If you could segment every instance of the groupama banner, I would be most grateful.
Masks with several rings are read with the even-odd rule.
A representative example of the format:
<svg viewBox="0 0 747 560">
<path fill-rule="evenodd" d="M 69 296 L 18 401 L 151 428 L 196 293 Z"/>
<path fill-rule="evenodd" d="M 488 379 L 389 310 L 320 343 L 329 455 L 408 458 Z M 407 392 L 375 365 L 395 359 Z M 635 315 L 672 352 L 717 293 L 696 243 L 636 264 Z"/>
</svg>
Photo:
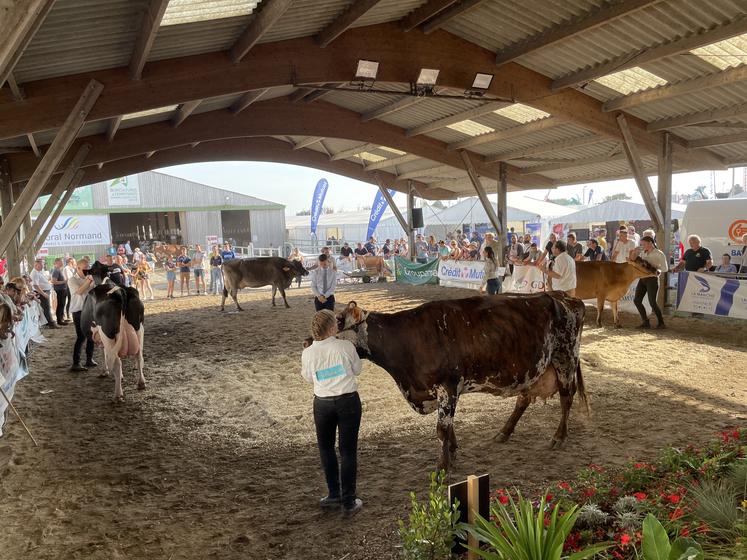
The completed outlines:
<svg viewBox="0 0 747 560">
<path fill-rule="evenodd" d="M 316 235 L 318 220 L 323 208 L 323 204 L 329 185 L 326 179 L 322 178 L 318 182 L 315 188 L 312 201 L 310 220 L 310 228 L 311 234 Z"/>
<path fill-rule="evenodd" d="M 373 235 L 380 220 L 388 205 L 388 203 L 381 191 L 377 191 L 371 210 L 366 238 L 367 241 Z M 390 196 L 393 196 L 396 191 L 389 189 L 388 191 Z"/>
<path fill-rule="evenodd" d="M 395 265 L 396 281 L 413 285 L 438 284 L 438 259 L 435 259 L 425 264 L 415 263 L 400 257 L 394 257 Z"/>
</svg>

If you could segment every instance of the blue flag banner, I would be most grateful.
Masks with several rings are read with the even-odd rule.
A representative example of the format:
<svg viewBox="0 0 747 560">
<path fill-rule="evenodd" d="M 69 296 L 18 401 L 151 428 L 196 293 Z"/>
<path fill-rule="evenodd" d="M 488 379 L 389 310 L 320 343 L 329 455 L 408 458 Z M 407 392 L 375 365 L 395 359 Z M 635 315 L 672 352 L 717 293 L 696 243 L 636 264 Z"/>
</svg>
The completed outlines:
<svg viewBox="0 0 747 560">
<path fill-rule="evenodd" d="M 328 181 L 324 178 L 319 180 L 315 188 L 312 200 L 311 212 L 310 221 L 311 219 L 310 225 L 311 233 L 315 235 L 317 228 L 318 220 L 323 208 L 323 204 L 328 188 Z"/>
<path fill-rule="evenodd" d="M 370 215 L 368 229 L 366 237 L 366 240 L 370 239 L 376 229 L 381 217 L 388 207 L 388 203 L 381 192 L 382 191 L 378 191 L 375 196 Z M 395 191 L 391 189 L 388 189 L 390 196 L 394 196 Z"/>
</svg>

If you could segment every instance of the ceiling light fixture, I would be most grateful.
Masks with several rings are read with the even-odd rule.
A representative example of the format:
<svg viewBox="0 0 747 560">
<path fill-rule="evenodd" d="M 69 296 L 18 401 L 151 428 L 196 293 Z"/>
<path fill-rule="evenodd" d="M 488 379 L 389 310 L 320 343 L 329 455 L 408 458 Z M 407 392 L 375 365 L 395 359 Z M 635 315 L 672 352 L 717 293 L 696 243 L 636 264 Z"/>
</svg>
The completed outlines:
<svg viewBox="0 0 747 560">
<path fill-rule="evenodd" d="M 379 67 L 379 62 L 367 60 L 359 60 L 358 63 L 355 75 L 355 80 L 359 82 L 374 82 L 376 79 Z"/>
<path fill-rule="evenodd" d="M 434 87 L 437 81 L 440 71 L 437 69 L 422 68 L 420 71 L 415 84 L 411 88 L 413 95 L 426 96 L 433 95 Z"/>
<path fill-rule="evenodd" d="M 465 94 L 471 96 L 482 96 L 486 93 L 490 86 L 494 77 L 494 74 L 477 73 L 473 81 L 471 88 L 466 91 Z"/>
</svg>

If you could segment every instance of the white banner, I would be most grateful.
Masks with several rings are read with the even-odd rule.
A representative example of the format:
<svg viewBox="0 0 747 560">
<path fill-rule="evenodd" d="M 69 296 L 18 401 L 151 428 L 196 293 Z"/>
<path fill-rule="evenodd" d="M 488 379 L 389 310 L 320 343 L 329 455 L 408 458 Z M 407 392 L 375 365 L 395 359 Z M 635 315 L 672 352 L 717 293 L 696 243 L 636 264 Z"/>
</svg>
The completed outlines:
<svg viewBox="0 0 747 560">
<path fill-rule="evenodd" d="M 129 176 L 115 179 L 106 183 L 107 187 L 108 203 L 111 206 L 140 206 L 140 195 L 137 175 Z"/>
<path fill-rule="evenodd" d="M 62 215 L 57 220 L 45 241 L 43 247 L 48 248 L 88 245 L 109 245 L 111 241 L 109 218 L 107 215 L 90 215 L 68 216 Z"/>
<path fill-rule="evenodd" d="M 438 276 L 440 285 L 448 287 L 454 287 L 479 290 L 484 276 L 484 261 L 460 261 L 448 260 L 446 261 L 439 261 L 438 268 Z M 498 270 L 498 276 L 501 277 L 505 274 L 505 268 L 501 267 Z"/>
<path fill-rule="evenodd" d="M 511 287 L 503 291 L 526 293 L 533 293 L 545 291 L 545 278 L 543 273 L 535 266 L 519 266 L 515 265 L 512 276 L 512 282 Z"/>
<path fill-rule="evenodd" d="M 684 272 L 679 275 L 678 298 L 678 311 L 716 315 L 720 316 L 747 319 L 747 281 L 721 277 L 715 275 L 691 272 Z"/>
</svg>

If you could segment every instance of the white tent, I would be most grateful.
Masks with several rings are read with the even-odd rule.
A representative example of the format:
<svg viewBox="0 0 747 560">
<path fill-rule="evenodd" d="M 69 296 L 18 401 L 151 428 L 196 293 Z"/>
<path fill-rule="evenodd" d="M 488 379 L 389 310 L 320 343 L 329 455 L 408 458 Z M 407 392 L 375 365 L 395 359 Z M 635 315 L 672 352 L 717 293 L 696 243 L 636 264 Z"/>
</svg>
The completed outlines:
<svg viewBox="0 0 747 560">
<path fill-rule="evenodd" d="M 574 213 L 569 214 L 550 220 L 550 224 L 602 224 L 611 221 L 636 221 L 651 220 L 646 207 L 642 202 L 638 202 L 619 200 L 615 200 L 596 205 Z M 677 218 L 681 219 L 684 214 L 685 206 L 677 204 L 672 204 L 672 218 Z"/>
</svg>

